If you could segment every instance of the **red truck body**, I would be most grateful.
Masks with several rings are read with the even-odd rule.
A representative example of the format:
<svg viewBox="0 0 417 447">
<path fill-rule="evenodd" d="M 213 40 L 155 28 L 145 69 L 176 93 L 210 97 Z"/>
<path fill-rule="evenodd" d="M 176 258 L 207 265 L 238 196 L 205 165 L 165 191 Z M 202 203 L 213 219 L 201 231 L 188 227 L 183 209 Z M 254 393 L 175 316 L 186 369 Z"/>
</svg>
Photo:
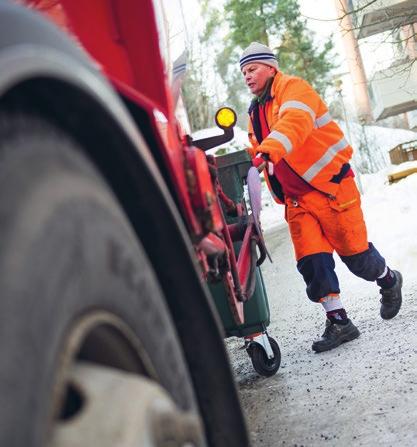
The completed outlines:
<svg viewBox="0 0 417 447">
<path fill-rule="evenodd" d="M 250 444 L 222 337 L 222 329 L 205 283 L 213 272 L 222 277 L 237 324 L 243 321 L 243 302 L 256 258 L 255 239 L 259 242 L 253 222 L 249 218 L 244 233 L 226 225 L 219 199 L 242 215 L 243 208 L 226 198 L 213 174 L 215 166 L 184 132 L 176 117 L 170 69 L 162 58 L 155 6 L 151 0 L 28 0 L 0 2 L 0 158 L 5 152 L 4 172 L 0 201 L 0 216 L 5 216 L 0 233 L 0 328 L 10 336 L 0 337 L 0 395 L 6 396 L 0 415 L 0 445 L 41 447 L 47 443 L 59 447 L 67 445 L 60 429 L 74 411 L 83 420 L 82 393 L 88 395 L 88 382 L 76 385 L 86 390 L 74 394 L 72 370 L 85 362 L 95 365 L 89 374 L 99 377 L 97 366 L 134 374 L 138 381 L 144 377 L 165 391 L 151 391 L 171 404 L 170 423 L 139 421 L 134 446 L 151 437 L 155 446 L 170 436 L 182 445 L 243 447 Z M 107 415 L 84 425 L 97 430 L 96 446 L 116 445 L 105 429 Z M 232 238 L 243 240 L 243 248 L 237 260 L 233 251 Z M 90 445 L 82 430 L 75 431 L 78 445 Z M 126 403 L 102 395 L 110 400 L 113 414 Z M 144 400 L 145 415 L 152 413 L 153 399 Z M 26 354 L 27 344 L 36 346 L 31 356 Z M 216 269 L 219 258 L 224 266 L 220 272 Z M 141 401 L 142 396 L 132 393 L 132 399 Z M 50 191 L 63 193 L 58 200 Z M 125 228 L 133 235 L 128 243 Z M 36 309 L 27 313 L 28 302 Z M 107 225 L 114 229 L 107 233 L 103 229 Z M 77 293 L 65 292 L 77 286 Z M 122 374 L 118 383 L 125 384 Z"/>
<path fill-rule="evenodd" d="M 74 40 L 85 49 L 98 64 L 102 71 L 120 93 L 147 112 L 154 134 L 160 137 L 160 144 L 158 148 L 168 166 L 190 228 L 197 235 L 201 236 L 202 230 L 195 215 L 184 173 L 185 153 L 181 130 L 175 117 L 171 90 L 168 78 L 168 72 L 173 67 L 166 67 L 161 56 L 158 32 L 153 5 L 151 1 L 126 0 L 122 1 L 107 1 L 93 0 L 81 3 L 77 1 L 65 0 L 59 1 L 39 0 L 26 2 L 29 6 L 34 7 L 71 35 Z M 85 19 L 93 16 L 94 20 Z"/>
<path fill-rule="evenodd" d="M 148 129 L 154 136 L 158 146 L 151 149 L 158 153 L 175 193 L 184 220 L 188 228 L 204 277 L 207 278 L 210 268 L 207 258 L 216 250 L 221 257 L 227 251 L 233 277 L 224 273 L 224 282 L 230 298 L 231 307 L 237 323 L 244 323 L 242 296 L 243 286 L 250 282 L 251 260 L 254 256 L 254 248 L 250 246 L 250 239 L 256 237 L 255 230 L 248 226 L 239 262 L 235 259 L 231 236 L 223 219 L 205 154 L 191 145 L 190 138 L 186 138 L 175 116 L 173 94 L 169 77 L 173 67 L 167 67 L 162 57 L 155 13 L 152 2 L 135 0 L 109 1 L 92 0 L 80 6 L 80 2 L 68 0 L 55 1 L 47 0 L 32 0 L 27 4 L 39 11 L 70 35 L 77 44 L 92 57 L 120 95 L 144 111 L 148 120 Z M 94 21 L 85 19 L 94 16 Z"/>
</svg>

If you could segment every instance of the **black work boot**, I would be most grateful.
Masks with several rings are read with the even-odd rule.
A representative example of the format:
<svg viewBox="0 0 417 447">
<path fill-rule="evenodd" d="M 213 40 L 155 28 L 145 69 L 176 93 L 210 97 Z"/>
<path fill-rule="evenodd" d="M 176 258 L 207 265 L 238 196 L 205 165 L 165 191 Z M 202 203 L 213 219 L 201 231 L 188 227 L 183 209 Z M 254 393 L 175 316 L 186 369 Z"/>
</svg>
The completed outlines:
<svg viewBox="0 0 417 447">
<path fill-rule="evenodd" d="M 358 329 L 349 318 L 348 323 L 344 324 L 339 324 L 332 322 L 328 319 L 326 321 L 326 327 L 321 339 L 313 342 L 312 347 L 313 351 L 318 352 L 322 352 L 327 351 L 333 349 L 337 347 L 342 343 L 356 339 L 360 334 Z"/>
<path fill-rule="evenodd" d="M 393 287 L 386 289 L 379 289 L 382 296 L 380 300 L 381 303 L 380 314 L 383 319 L 390 319 L 396 316 L 401 308 L 402 300 L 402 295 L 401 290 L 403 282 L 402 276 L 400 272 L 393 270 L 393 274 L 395 275 L 396 279 L 395 285 Z"/>
</svg>

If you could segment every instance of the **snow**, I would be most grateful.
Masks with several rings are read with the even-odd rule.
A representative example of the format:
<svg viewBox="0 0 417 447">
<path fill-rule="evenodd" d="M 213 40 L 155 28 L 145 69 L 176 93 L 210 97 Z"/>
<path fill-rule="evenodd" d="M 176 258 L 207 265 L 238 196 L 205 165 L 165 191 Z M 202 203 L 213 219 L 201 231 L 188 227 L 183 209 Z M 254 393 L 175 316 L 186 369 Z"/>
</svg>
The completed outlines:
<svg viewBox="0 0 417 447">
<path fill-rule="evenodd" d="M 410 130 L 389 128 L 373 125 L 362 126 L 358 123 L 352 122 L 337 121 L 344 133 L 346 138 L 354 149 L 353 166 L 361 168 L 361 171 L 369 169 L 369 162 L 360 152 L 359 148 L 364 147 L 372 154 L 372 158 L 373 166 L 380 169 L 389 163 L 389 151 L 398 145 L 407 142 L 417 140 L 417 133 Z"/>
<path fill-rule="evenodd" d="M 410 130 L 384 127 L 375 125 L 371 125 L 361 126 L 360 124 L 353 122 L 349 122 L 347 126 L 344 121 L 337 121 L 347 137 L 350 143 L 354 148 L 358 148 L 361 142 L 363 132 L 363 128 L 365 130 L 367 141 L 371 148 L 377 148 L 387 154 L 389 150 L 402 143 L 414 140 L 417 140 L 417 133 Z"/>
<path fill-rule="evenodd" d="M 404 162 L 398 165 L 394 165 L 390 166 L 390 168 L 388 172 L 388 174 L 392 174 L 396 173 L 413 168 L 417 168 L 417 160 L 413 160 L 413 161 Z"/>
<path fill-rule="evenodd" d="M 365 193 L 363 199 L 363 205 L 365 218 L 368 224 L 369 239 L 375 242 L 376 246 L 383 247 L 384 255 L 394 267 L 402 271 L 409 280 L 417 280 L 417 239 L 416 234 L 417 212 L 417 174 L 413 174 L 393 184 L 387 184 L 387 173 L 394 169 L 390 167 L 377 174 L 366 176 Z M 397 166 L 410 165 L 410 161 Z M 417 166 L 416 161 L 413 166 Z"/>
</svg>

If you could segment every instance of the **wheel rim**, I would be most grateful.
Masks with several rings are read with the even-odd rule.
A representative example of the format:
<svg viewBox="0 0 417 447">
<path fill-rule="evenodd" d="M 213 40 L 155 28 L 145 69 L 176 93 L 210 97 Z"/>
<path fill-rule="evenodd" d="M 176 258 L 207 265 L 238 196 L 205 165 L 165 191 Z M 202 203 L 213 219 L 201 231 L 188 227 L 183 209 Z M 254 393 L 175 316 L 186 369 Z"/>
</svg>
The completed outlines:
<svg viewBox="0 0 417 447">
<path fill-rule="evenodd" d="M 100 447 L 112 447 L 116 445 L 157 447 L 172 446 L 203 446 L 200 420 L 195 414 L 180 411 L 162 388 L 149 379 L 109 368 L 78 362 L 71 369 L 69 378 L 71 385 L 82 401 L 76 414 L 55 423 L 49 447 L 66 447 L 100 445 Z"/>
<path fill-rule="evenodd" d="M 109 447 L 115 445 L 161 447 L 168 445 L 190 447 L 204 445 L 203 426 L 197 414 L 180 410 L 168 394 L 158 383 L 158 377 L 150 359 L 139 340 L 126 324 L 113 314 L 102 311 L 95 311 L 80 317 L 69 330 L 59 363 L 58 372 L 53 391 L 50 421 L 49 447 L 92 446 Z M 98 343 L 102 342 L 105 337 L 115 351 L 122 350 L 122 355 L 91 357 L 90 353 L 94 353 Z M 97 360 L 100 364 L 90 362 Z"/>
</svg>

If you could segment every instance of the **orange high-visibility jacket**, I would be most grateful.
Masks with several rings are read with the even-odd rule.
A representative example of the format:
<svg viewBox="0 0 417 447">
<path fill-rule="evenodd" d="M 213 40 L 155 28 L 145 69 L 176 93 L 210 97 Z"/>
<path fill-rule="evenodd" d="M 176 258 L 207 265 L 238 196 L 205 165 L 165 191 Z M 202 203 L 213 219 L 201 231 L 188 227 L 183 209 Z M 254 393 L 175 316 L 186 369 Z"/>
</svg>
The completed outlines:
<svg viewBox="0 0 417 447">
<path fill-rule="evenodd" d="M 268 136 L 259 144 L 254 133 L 250 119 L 249 121 L 249 138 L 252 145 L 250 152 L 253 157 L 258 152 L 269 154 L 270 161 L 276 164 L 283 158 L 296 173 L 313 187 L 325 193 L 335 196 L 339 185 L 330 180 L 341 172 L 342 166 L 349 162 L 352 155 L 352 149 L 338 125 L 332 119 L 324 102 L 315 90 L 303 79 L 278 72 L 275 76 L 271 89 L 272 100 L 266 103 L 266 117 L 270 132 Z"/>
</svg>

